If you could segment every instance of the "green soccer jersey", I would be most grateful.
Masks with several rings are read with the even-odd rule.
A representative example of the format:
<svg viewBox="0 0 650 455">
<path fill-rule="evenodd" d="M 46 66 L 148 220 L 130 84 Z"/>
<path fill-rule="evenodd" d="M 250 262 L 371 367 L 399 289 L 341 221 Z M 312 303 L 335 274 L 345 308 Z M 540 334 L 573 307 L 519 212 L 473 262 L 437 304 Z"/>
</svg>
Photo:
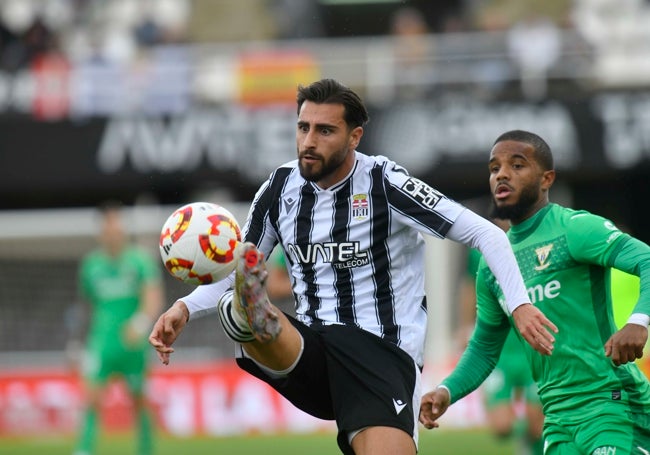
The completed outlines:
<svg viewBox="0 0 650 455">
<path fill-rule="evenodd" d="M 80 292 L 92 307 L 91 323 L 88 336 L 88 344 L 91 349 L 98 350 L 122 349 L 124 346 L 121 334 L 125 323 L 138 311 L 143 285 L 160 280 L 160 269 L 151 257 L 139 249 L 132 247 L 126 249 L 116 258 L 111 257 L 101 250 L 96 250 L 85 257 L 81 264 L 79 278 Z"/>
<path fill-rule="evenodd" d="M 551 203 L 525 222 L 511 227 L 508 234 L 532 303 L 559 327 L 552 356 L 543 356 L 535 351 L 517 334 L 525 347 L 526 357 L 537 385 L 547 420 L 590 417 L 584 415 L 583 405 L 599 397 L 628 402 L 631 408 L 650 412 L 650 384 L 633 362 L 616 368 L 604 352 L 604 344 L 616 330 L 610 296 L 610 268 L 615 267 L 640 276 L 642 283 L 639 302 L 633 311 L 650 315 L 650 247 L 622 232 L 606 219 L 583 211 L 575 211 Z M 477 277 L 477 326 L 467 349 L 453 373 L 442 382 L 450 389 L 453 403 L 478 387 L 495 365 L 512 322 L 508 316 L 502 292 L 486 264 L 482 260 Z"/>
</svg>

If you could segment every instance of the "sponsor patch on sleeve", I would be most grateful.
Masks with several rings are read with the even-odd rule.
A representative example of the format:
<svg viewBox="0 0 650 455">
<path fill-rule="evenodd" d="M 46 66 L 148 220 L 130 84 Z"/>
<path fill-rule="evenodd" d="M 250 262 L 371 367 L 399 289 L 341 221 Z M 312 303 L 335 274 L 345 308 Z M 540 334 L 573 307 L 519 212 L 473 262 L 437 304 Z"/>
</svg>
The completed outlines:
<svg viewBox="0 0 650 455">
<path fill-rule="evenodd" d="M 429 209 L 433 209 L 438 202 L 442 197 L 441 193 L 440 193 L 430 186 L 417 178 L 411 177 L 402 185 L 401 189 L 403 190 L 421 204 Z"/>
</svg>

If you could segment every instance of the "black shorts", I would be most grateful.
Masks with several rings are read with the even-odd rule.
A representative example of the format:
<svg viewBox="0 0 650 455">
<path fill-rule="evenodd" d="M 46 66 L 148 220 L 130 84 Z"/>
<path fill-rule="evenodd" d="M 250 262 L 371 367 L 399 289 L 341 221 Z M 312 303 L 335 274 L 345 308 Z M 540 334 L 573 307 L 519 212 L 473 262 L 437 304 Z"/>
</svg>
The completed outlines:
<svg viewBox="0 0 650 455">
<path fill-rule="evenodd" d="M 315 417 L 327 420 L 336 420 L 338 431 L 337 443 L 344 454 L 355 455 L 348 442 L 348 433 L 371 426 L 386 426 L 399 428 L 411 435 L 417 444 L 417 422 L 420 400 L 420 373 L 413 359 L 403 350 L 373 334 L 355 327 L 339 325 L 320 326 L 311 328 L 289 316 L 290 320 L 303 336 L 304 348 L 302 356 L 294 369 L 284 378 L 271 378 L 250 359 L 238 356 L 237 363 L 241 368 L 269 384 L 298 408 Z"/>
</svg>

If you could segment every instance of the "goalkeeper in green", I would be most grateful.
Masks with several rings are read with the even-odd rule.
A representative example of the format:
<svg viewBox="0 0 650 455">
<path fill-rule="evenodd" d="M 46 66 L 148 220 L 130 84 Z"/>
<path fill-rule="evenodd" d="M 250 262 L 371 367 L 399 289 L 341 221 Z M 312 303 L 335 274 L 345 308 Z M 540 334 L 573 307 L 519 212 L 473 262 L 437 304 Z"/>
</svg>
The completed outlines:
<svg viewBox="0 0 650 455">
<path fill-rule="evenodd" d="M 153 426 L 146 401 L 145 390 L 148 371 L 147 358 L 147 334 L 153 319 L 159 315 L 165 299 L 160 266 L 148 253 L 131 243 L 125 228 L 120 206 L 111 203 L 101 208 L 101 219 L 100 246 L 85 256 L 79 269 L 79 287 L 91 320 L 82 366 L 86 399 L 75 455 L 93 455 L 100 422 L 99 412 L 107 385 L 115 376 L 123 379 L 132 400 L 138 441 L 138 455 L 151 455 L 153 451 Z"/>
<path fill-rule="evenodd" d="M 517 130 L 502 134 L 495 142 L 490 155 L 489 168 L 494 217 L 511 220 L 508 234 L 531 300 L 558 327 L 552 355 L 542 356 L 523 344 L 545 413 L 544 438 L 545 455 L 599 455 L 650 454 L 650 383 L 633 361 L 642 356 L 650 320 L 650 246 L 620 230 L 609 220 L 585 211 L 577 211 L 549 202 L 548 193 L 555 179 L 552 153 L 545 141 L 533 133 Z M 427 428 L 439 427 L 437 420 L 449 406 L 477 388 L 495 367 L 512 323 L 503 308 L 503 295 L 494 277 L 482 261 L 477 276 L 477 322 L 469 344 L 453 372 L 433 390 L 422 397 L 419 421 Z M 625 325 L 617 331 L 612 311 L 610 281 L 610 268 L 616 268 L 641 277 L 639 299 Z"/>
</svg>

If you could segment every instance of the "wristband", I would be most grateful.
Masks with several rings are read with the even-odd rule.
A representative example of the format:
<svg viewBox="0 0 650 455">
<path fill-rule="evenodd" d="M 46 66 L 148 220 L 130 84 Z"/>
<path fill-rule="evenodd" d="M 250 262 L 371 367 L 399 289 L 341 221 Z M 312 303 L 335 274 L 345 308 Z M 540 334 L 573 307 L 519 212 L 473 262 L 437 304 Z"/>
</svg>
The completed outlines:
<svg viewBox="0 0 650 455">
<path fill-rule="evenodd" d="M 450 401 L 451 399 L 451 394 L 450 390 L 446 385 L 440 384 L 435 387 L 436 391 L 438 389 L 444 389 L 448 393 L 449 399 Z"/>
<path fill-rule="evenodd" d="M 647 328 L 650 324 L 650 316 L 642 313 L 634 313 L 628 318 L 627 323 L 632 324 L 640 325 L 645 327 Z"/>
</svg>

